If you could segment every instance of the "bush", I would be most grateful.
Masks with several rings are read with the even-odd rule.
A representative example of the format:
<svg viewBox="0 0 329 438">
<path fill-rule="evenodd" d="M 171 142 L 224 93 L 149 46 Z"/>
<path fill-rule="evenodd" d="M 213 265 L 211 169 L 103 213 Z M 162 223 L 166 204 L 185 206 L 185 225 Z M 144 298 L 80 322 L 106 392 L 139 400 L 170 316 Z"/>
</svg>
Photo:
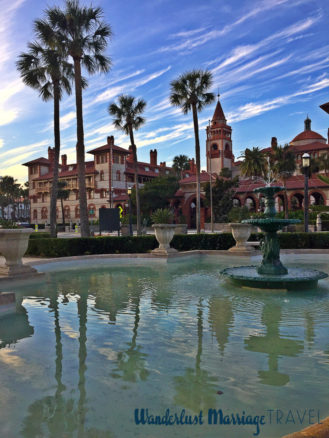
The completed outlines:
<svg viewBox="0 0 329 438">
<path fill-rule="evenodd" d="M 151 219 L 154 224 L 172 224 L 174 216 L 172 210 L 165 208 L 163 209 L 158 209 L 151 215 Z"/>
<path fill-rule="evenodd" d="M 43 232 L 41 233 L 35 232 L 30 235 L 30 239 L 34 239 L 49 238 L 51 237 L 51 234 L 49 233 Z"/>
<path fill-rule="evenodd" d="M 53 257 L 57 257 L 74 256 L 92 254 L 114 254 L 137 253 L 145 253 L 149 252 L 158 246 L 155 236 L 151 235 L 141 236 L 99 237 L 58 239 L 54 238 L 33 238 L 29 240 L 29 245 L 26 255 L 30 256 Z M 226 250 L 235 245 L 235 241 L 231 233 L 223 233 L 219 234 L 205 234 L 183 235 L 175 235 L 172 241 L 171 245 L 179 251 L 200 250 Z M 278 233 L 281 249 L 320 249 L 329 248 L 329 233 Z M 250 237 L 249 241 L 261 241 L 265 236 L 261 233 L 253 233 Z"/>
</svg>

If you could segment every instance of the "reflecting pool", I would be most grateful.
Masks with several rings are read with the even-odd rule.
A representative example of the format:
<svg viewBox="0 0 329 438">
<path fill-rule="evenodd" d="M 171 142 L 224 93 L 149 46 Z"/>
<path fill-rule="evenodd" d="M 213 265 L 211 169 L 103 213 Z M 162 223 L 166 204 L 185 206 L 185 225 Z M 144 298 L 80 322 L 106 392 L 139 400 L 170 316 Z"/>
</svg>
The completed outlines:
<svg viewBox="0 0 329 438">
<path fill-rule="evenodd" d="M 274 438 L 299 430 L 329 415 L 329 282 L 321 279 L 317 290 L 287 292 L 240 289 L 225 282 L 218 273 L 224 268 L 242 263 L 226 257 L 195 256 L 171 261 L 148 259 L 111 259 L 87 260 L 39 266 L 45 273 L 44 278 L 9 287 L 16 293 L 17 309 L 15 314 L 0 318 L 0 438 L 73 437 L 150 437 L 206 437 L 243 438 L 255 436 Z M 310 264 L 310 257 L 283 256 L 285 265 L 311 267 L 329 272 L 329 263 L 321 256 L 314 255 Z M 251 425 L 208 424 L 208 409 L 216 410 L 219 423 L 226 416 L 250 416 Z M 162 421 L 168 421 L 171 414 L 173 421 L 194 422 L 198 424 L 171 425 L 135 424 L 160 415 Z M 256 424 L 258 416 L 264 416 L 264 424 Z"/>
</svg>

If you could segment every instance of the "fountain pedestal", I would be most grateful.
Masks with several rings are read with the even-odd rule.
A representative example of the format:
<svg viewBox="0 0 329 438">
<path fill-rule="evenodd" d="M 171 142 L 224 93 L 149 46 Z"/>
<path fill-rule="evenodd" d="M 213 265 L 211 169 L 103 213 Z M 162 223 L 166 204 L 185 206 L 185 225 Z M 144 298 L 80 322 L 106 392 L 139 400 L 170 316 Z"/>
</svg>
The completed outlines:
<svg viewBox="0 0 329 438">
<path fill-rule="evenodd" d="M 222 275 L 228 278 L 238 285 L 243 286 L 270 289 L 290 289 L 313 288 L 317 286 L 318 280 L 328 277 L 327 274 L 319 271 L 307 269 L 293 268 L 288 270 L 280 261 L 280 246 L 277 232 L 289 224 L 295 224 L 301 221 L 293 219 L 279 219 L 275 218 L 276 213 L 274 195 L 282 190 L 284 187 L 274 186 L 266 186 L 254 190 L 254 192 L 262 193 L 265 197 L 265 218 L 259 219 L 250 219 L 243 221 L 243 223 L 258 226 L 264 233 L 264 240 L 261 246 L 263 258 L 260 266 L 228 268 L 222 271 Z"/>
</svg>

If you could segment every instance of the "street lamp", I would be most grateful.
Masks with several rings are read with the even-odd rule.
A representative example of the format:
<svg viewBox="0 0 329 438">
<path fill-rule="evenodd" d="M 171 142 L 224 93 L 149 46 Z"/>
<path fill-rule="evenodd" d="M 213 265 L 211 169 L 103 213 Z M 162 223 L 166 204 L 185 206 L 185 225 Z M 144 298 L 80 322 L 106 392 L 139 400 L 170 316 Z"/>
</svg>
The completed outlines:
<svg viewBox="0 0 329 438">
<path fill-rule="evenodd" d="M 302 157 L 302 166 L 304 174 L 304 231 L 308 233 L 308 224 L 309 220 L 308 205 L 309 204 L 308 199 L 308 181 L 310 174 L 310 156 L 308 153 L 304 153 Z"/>
<path fill-rule="evenodd" d="M 131 204 L 131 197 L 132 189 L 130 188 L 128 188 L 127 193 L 128 193 L 129 203 L 129 233 L 131 237 L 133 235 L 132 224 L 132 220 L 131 209 L 132 211 Z"/>
</svg>

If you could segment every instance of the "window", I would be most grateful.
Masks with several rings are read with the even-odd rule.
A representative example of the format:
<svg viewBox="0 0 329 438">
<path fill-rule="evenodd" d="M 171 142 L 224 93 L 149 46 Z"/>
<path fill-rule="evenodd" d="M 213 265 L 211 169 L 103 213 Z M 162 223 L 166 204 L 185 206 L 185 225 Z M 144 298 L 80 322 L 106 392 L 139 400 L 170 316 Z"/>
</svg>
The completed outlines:
<svg viewBox="0 0 329 438">
<path fill-rule="evenodd" d="M 33 181 L 32 185 L 32 189 L 35 189 L 35 181 Z"/>
<path fill-rule="evenodd" d="M 100 163 L 106 163 L 107 161 L 107 157 L 106 153 L 102 154 L 100 156 Z"/>
<path fill-rule="evenodd" d="M 34 211 L 33 209 L 33 219 L 36 220 L 38 219 L 38 216 L 36 208 Z"/>
<path fill-rule="evenodd" d="M 145 169 L 145 171 L 149 171 L 150 170 L 149 167 L 146 166 Z"/>
<path fill-rule="evenodd" d="M 69 206 L 65 206 L 64 209 L 64 215 L 65 219 L 70 219 L 70 208 Z"/>
<path fill-rule="evenodd" d="M 119 164 L 119 155 L 117 154 L 113 154 L 113 163 Z"/>
<path fill-rule="evenodd" d="M 116 179 L 117 181 L 121 181 L 121 173 L 118 169 L 116 172 Z"/>
<path fill-rule="evenodd" d="M 159 173 L 159 169 L 157 168 L 154 169 L 155 173 Z"/>
<path fill-rule="evenodd" d="M 77 206 L 75 208 L 75 217 L 78 218 L 80 217 L 80 208 L 81 207 Z"/>
<path fill-rule="evenodd" d="M 216 151 L 217 149 L 218 151 L 218 145 L 217 144 L 213 144 L 212 146 L 212 150 Z"/>
<path fill-rule="evenodd" d="M 88 211 L 89 217 L 95 217 L 96 213 L 96 208 L 94 204 L 90 204 L 89 206 L 88 204 Z"/>
<path fill-rule="evenodd" d="M 104 181 L 104 171 L 101 171 L 100 174 L 100 181 Z"/>
<path fill-rule="evenodd" d="M 120 160 L 121 164 L 124 164 L 124 155 L 121 155 Z"/>
<path fill-rule="evenodd" d="M 41 211 L 41 219 L 47 219 L 47 208 L 45 207 L 43 207 Z"/>
<path fill-rule="evenodd" d="M 100 192 L 100 198 L 106 198 L 106 190 L 104 189 L 103 188 Z"/>
</svg>

